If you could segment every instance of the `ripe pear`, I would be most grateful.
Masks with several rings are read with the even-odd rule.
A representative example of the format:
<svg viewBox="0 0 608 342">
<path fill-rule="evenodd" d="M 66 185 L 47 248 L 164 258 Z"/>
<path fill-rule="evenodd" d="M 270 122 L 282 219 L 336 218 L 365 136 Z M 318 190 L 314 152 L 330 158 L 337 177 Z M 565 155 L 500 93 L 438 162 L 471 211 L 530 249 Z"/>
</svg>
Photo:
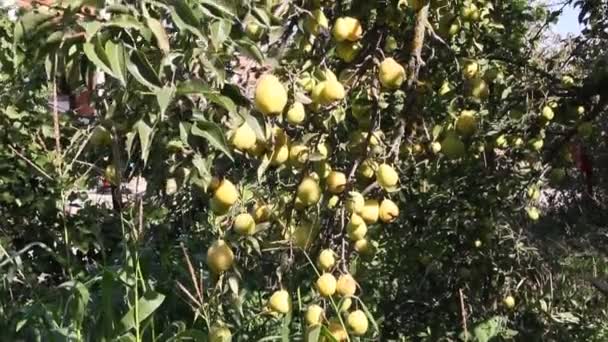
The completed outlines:
<svg viewBox="0 0 608 342">
<path fill-rule="evenodd" d="M 256 225 L 255 221 L 252 215 L 248 213 L 242 213 L 237 215 L 234 221 L 234 228 L 236 232 L 242 235 L 252 235 L 255 233 Z"/>
<path fill-rule="evenodd" d="M 307 249 L 315 239 L 318 232 L 318 227 L 314 227 L 310 222 L 304 222 L 296 228 L 292 235 L 292 240 L 296 246 L 303 249 Z"/>
<path fill-rule="evenodd" d="M 317 259 L 317 266 L 323 271 L 327 271 L 331 269 L 335 265 L 335 261 L 334 252 L 330 249 L 325 249 L 320 252 L 320 253 Z"/>
<path fill-rule="evenodd" d="M 304 21 L 304 28 L 306 32 L 314 36 L 318 35 L 329 28 L 329 22 L 322 9 L 316 9 L 312 11 L 312 16 L 308 15 Z"/>
<path fill-rule="evenodd" d="M 303 104 L 299 102 L 295 102 L 288 111 L 286 117 L 286 118 L 288 122 L 294 125 L 298 125 L 305 121 L 305 109 Z"/>
<path fill-rule="evenodd" d="M 261 204 L 256 204 L 253 210 L 253 214 L 252 216 L 255 222 L 259 224 L 260 223 L 267 222 L 271 217 L 272 213 L 271 208 L 269 205 Z"/>
<path fill-rule="evenodd" d="M 535 207 L 527 207 L 526 210 L 527 213 L 529 218 L 533 221 L 537 221 L 540 217 L 540 211 Z"/>
<path fill-rule="evenodd" d="M 440 96 L 444 96 L 445 95 L 452 91 L 452 88 L 449 82 L 448 81 L 444 81 L 438 91 L 438 93 Z"/>
<path fill-rule="evenodd" d="M 353 334 L 360 336 L 365 334 L 367 332 L 369 323 L 367 317 L 363 311 L 359 310 L 352 311 L 347 317 L 347 323 Z"/>
<path fill-rule="evenodd" d="M 278 166 L 283 164 L 288 160 L 289 156 L 289 146 L 285 144 L 286 145 L 275 145 L 270 157 L 270 164 L 273 166 Z"/>
<path fill-rule="evenodd" d="M 382 222 L 387 223 L 391 223 L 395 221 L 399 215 L 399 208 L 392 200 L 388 199 L 384 199 L 380 204 L 379 213 L 379 217 Z"/>
<path fill-rule="evenodd" d="M 329 323 L 328 328 L 329 332 L 334 339 L 340 342 L 345 341 L 348 339 L 348 334 L 347 332 L 338 319 L 332 319 Z"/>
<path fill-rule="evenodd" d="M 480 248 L 482 245 L 482 241 L 478 239 L 479 240 L 475 240 L 474 245 L 476 248 Z"/>
<path fill-rule="evenodd" d="M 217 202 L 219 204 L 229 207 L 233 205 L 238 199 L 238 193 L 236 188 L 233 183 L 226 179 L 223 179 L 220 183 L 214 193 L 213 197 Z"/>
<path fill-rule="evenodd" d="M 324 82 L 325 84 L 320 95 L 320 99 L 322 104 L 330 104 L 334 102 L 342 100 L 345 96 L 345 90 L 343 86 L 339 81 L 335 80 L 329 80 Z"/>
<path fill-rule="evenodd" d="M 372 178 L 376 173 L 376 171 L 378 168 L 378 163 L 373 160 L 368 158 L 364 160 L 361 164 L 358 169 L 358 174 L 362 177 L 368 179 Z"/>
<path fill-rule="evenodd" d="M 376 178 L 379 185 L 383 188 L 389 190 L 394 189 L 397 184 L 399 180 L 399 176 L 393 167 L 387 164 L 381 164 L 378 168 L 376 174 Z"/>
<path fill-rule="evenodd" d="M 462 157 L 466 154 L 466 149 L 464 144 L 457 135 L 452 132 L 447 135 L 441 143 L 442 148 L 441 149 L 442 153 L 449 159 L 457 159 Z"/>
<path fill-rule="evenodd" d="M 209 248 L 207 252 L 207 263 L 208 265 L 214 273 L 221 273 L 231 268 L 234 262 L 234 255 L 229 245 L 225 241 L 220 239 L 214 242 Z"/>
<path fill-rule="evenodd" d="M 291 299 L 288 292 L 285 290 L 276 290 L 271 296 L 268 302 L 268 306 L 272 311 L 283 314 L 290 312 L 291 308 Z"/>
<path fill-rule="evenodd" d="M 321 192 L 318 182 L 310 176 L 306 176 L 299 185 L 297 189 L 297 196 L 302 202 L 306 206 L 314 205 L 318 202 L 320 198 Z"/>
<path fill-rule="evenodd" d="M 476 112 L 471 110 L 463 110 L 457 119 L 456 124 L 456 130 L 460 135 L 465 136 L 469 136 L 475 133 L 477 126 Z"/>
<path fill-rule="evenodd" d="M 469 60 L 465 62 L 465 63 L 462 70 L 464 78 L 467 79 L 472 79 L 476 77 L 479 71 L 479 65 L 476 61 L 472 60 Z"/>
<path fill-rule="evenodd" d="M 321 296 L 325 297 L 329 297 L 333 295 L 336 291 L 337 283 L 335 277 L 329 273 L 325 273 L 319 277 L 316 282 L 316 286 Z"/>
<path fill-rule="evenodd" d="M 345 41 L 349 41 L 353 42 L 357 41 L 362 37 L 363 31 L 362 27 L 358 19 L 350 17 L 339 17 L 335 22 L 332 30 L 332 34 L 335 40 L 339 42 Z"/>
<path fill-rule="evenodd" d="M 299 168 L 303 166 L 309 158 L 309 148 L 305 145 L 297 143 L 293 143 L 289 149 L 289 161 L 294 167 Z"/>
<path fill-rule="evenodd" d="M 254 101 L 257 109 L 265 115 L 280 115 L 287 103 L 287 92 L 285 88 L 276 76 L 269 74 L 265 74 L 258 79 L 255 91 L 255 97 Z"/>
<path fill-rule="evenodd" d="M 373 199 L 370 199 L 365 201 L 365 205 L 363 210 L 361 214 L 361 216 L 366 223 L 368 224 L 372 224 L 376 223 L 379 217 L 379 204 L 377 200 Z"/>
<path fill-rule="evenodd" d="M 372 243 L 367 239 L 363 238 L 364 239 L 357 240 L 354 244 L 354 248 L 356 252 L 362 255 L 369 255 L 373 254 L 375 248 L 374 247 Z"/>
<path fill-rule="evenodd" d="M 210 328 L 208 338 L 209 342 L 231 342 L 232 338 L 232 334 L 230 330 L 230 329 L 223 325 L 215 325 Z"/>
<path fill-rule="evenodd" d="M 513 296 L 509 295 L 503 299 L 503 304 L 509 309 L 513 309 L 515 306 L 515 300 Z"/>
<path fill-rule="evenodd" d="M 406 73 L 404 67 L 400 64 L 396 62 L 393 58 L 385 58 L 379 66 L 379 80 L 383 86 L 389 89 L 396 89 L 400 87 L 406 78 Z"/>
<path fill-rule="evenodd" d="M 345 206 L 349 213 L 361 214 L 363 210 L 365 204 L 365 200 L 362 194 L 358 192 L 354 191 L 350 191 L 348 195 Z"/>
<path fill-rule="evenodd" d="M 496 138 L 495 143 L 496 147 L 500 148 L 504 148 L 508 147 L 508 144 L 507 137 L 503 134 Z"/>
<path fill-rule="evenodd" d="M 431 146 L 431 150 L 434 154 L 438 154 L 441 150 L 441 143 L 440 143 L 436 141 L 434 142 L 432 142 L 430 148 Z"/>
<path fill-rule="evenodd" d="M 343 192 L 346 186 L 347 182 L 346 176 L 343 172 L 335 171 L 331 171 L 326 180 L 327 187 L 329 192 L 333 194 L 339 194 Z"/>
<path fill-rule="evenodd" d="M 253 129 L 249 125 L 249 124 L 245 122 L 238 128 L 234 132 L 231 138 L 231 142 L 234 147 L 240 151 L 244 151 L 252 149 L 256 143 L 256 135 Z"/>
<path fill-rule="evenodd" d="M 348 42 L 339 42 L 336 47 L 336 55 L 342 60 L 347 63 L 352 62 L 357 56 L 362 47 L 362 45 L 358 43 Z"/>
<path fill-rule="evenodd" d="M 305 315 L 305 319 L 306 321 L 308 326 L 313 326 L 321 324 L 322 320 L 323 320 L 324 312 L 323 308 L 318 305 L 314 304 L 313 304 L 308 307 Z"/>
<path fill-rule="evenodd" d="M 343 274 L 338 277 L 336 289 L 336 292 L 340 295 L 345 297 L 349 297 L 354 295 L 356 291 L 357 284 L 354 278 L 349 274 Z"/>
<path fill-rule="evenodd" d="M 550 106 L 547 105 L 542 108 L 542 117 L 548 121 L 552 120 L 554 118 L 555 114 L 553 110 Z"/>
<path fill-rule="evenodd" d="M 561 79 L 561 83 L 564 88 L 570 88 L 574 86 L 575 85 L 575 81 L 574 78 L 568 75 L 564 75 Z"/>
<path fill-rule="evenodd" d="M 532 139 L 530 143 L 531 143 L 532 148 L 536 151 L 540 151 L 543 147 L 544 145 L 544 141 L 542 137 L 537 137 L 539 138 Z"/>
<path fill-rule="evenodd" d="M 351 215 L 351 221 L 348 223 L 346 227 L 347 233 L 350 239 L 355 242 L 365 237 L 365 236 L 367 232 L 367 227 L 366 223 L 362 220 L 360 223 L 356 223 L 358 222 L 352 220 L 352 217 L 360 217 L 356 214 Z"/>
</svg>

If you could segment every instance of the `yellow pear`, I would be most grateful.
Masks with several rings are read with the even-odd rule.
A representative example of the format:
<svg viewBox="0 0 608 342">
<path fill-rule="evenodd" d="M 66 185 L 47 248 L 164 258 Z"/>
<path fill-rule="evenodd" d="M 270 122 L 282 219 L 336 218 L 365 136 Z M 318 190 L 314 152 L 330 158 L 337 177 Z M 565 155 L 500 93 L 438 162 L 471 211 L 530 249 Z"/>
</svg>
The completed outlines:
<svg viewBox="0 0 608 342">
<path fill-rule="evenodd" d="M 314 304 L 313 304 L 308 307 L 305 315 L 305 319 L 307 323 L 308 326 L 314 326 L 320 324 L 321 324 L 322 320 L 323 320 L 324 312 L 323 308 L 318 305 Z"/>
<path fill-rule="evenodd" d="M 336 291 L 337 284 L 335 277 L 329 273 L 325 273 L 319 277 L 316 282 L 316 286 L 321 296 L 325 297 L 329 297 L 333 295 Z"/>
<path fill-rule="evenodd" d="M 513 296 L 509 295 L 503 299 L 503 301 L 504 305 L 509 309 L 513 309 L 515 306 L 515 300 Z"/>
<path fill-rule="evenodd" d="M 265 74 L 258 79 L 255 91 L 255 97 L 254 101 L 257 109 L 264 114 L 269 115 L 277 115 L 281 114 L 287 102 L 287 92 L 285 88 L 276 76 L 269 74 Z"/>
<path fill-rule="evenodd" d="M 305 145 L 297 143 L 293 143 L 289 149 L 289 161 L 294 167 L 298 168 L 304 165 L 309 158 L 309 148 Z"/>
<path fill-rule="evenodd" d="M 297 189 L 297 196 L 302 202 L 306 206 L 314 205 L 319 201 L 321 192 L 318 182 L 310 176 L 306 176 L 299 185 Z"/>
<path fill-rule="evenodd" d="M 284 164 L 288 159 L 289 157 L 289 146 L 287 145 L 276 145 L 274 148 L 270 157 L 270 161 L 271 165 L 276 166 Z"/>
<path fill-rule="evenodd" d="M 347 332 L 338 319 L 332 319 L 329 323 L 328 328 L 329 332 L 334 339 L 340 342 L 345 341 L 348 339 L 348 334 Z"/>
<path fill-rule="evenodd" d="M 114 165 L 110 164 L 105 168 L 104 173 L 104 178 L 113 185 L 117 185 L 120 181 L 119 173 L 117 171 Z"/>
<path fill-rule="evenodd" d="M 368 240 L 364 238 L 363 239 L 357 240 L 354 244 L 354 248 L 356 252 L 362 255 L 369 255 L 373 254 L 375 248 L 372 243 Z"/>
<path fill-rule="evenodd" d="M 406 78 L 406 73 L 404 67 L 400 64 L 396 62 L 393 58 L 386 58 L 380 63 L 379 68 L 379 79 L 382 85 L 387 88 L 391 89 L 395 89 L 400 87 Z"/>
<path fill-rule="evenodd" d="M 226 179 L 223 179 L 220 183 L 216 190 L 215 190 L 213 198 L 217 201 L 218 204 L 229 207 L 233 205 L 238 199 L 238 193 L 236 188 L 233 183 Z"/>
<path fill-rule="evenodd" d="M 363 210 L 361 214 L 361 216 L 367 224 L 372 224 L 376 223 L 379 217 L 379 204 L 377 200 L 374 199 L 370 199 L 365 201 L 364 209 Z"/>
<path fill-rule="evenodd" d="M 397 205 L 393 201 L 389 199 L 385 199 L 380 203 L 379 213 L 379 217 L 382 222 L 386 223 L 390 223 L 396 220 L 399 215 L 399 209 Z"/>
<path fill-rule="evenodd" d="M 338 101 L 342 100 L 345 96 L 345 90 L 343 86 L 339 81 L 335 80 L 329 80 L 324 82 L 325 83 L 320 95 L 321 103 L 324 104 L 329 104 Z"/>
<path fill-rule="evenodd" d="M 233 226 L 236 232 L 242 235 L 254 235 L 256 227 L 256 223 L 253 217 L 248 213 L 242 213 L 237 215 L 234 221 L 234 225 Z"/>
<path fill-rule="evenodd" d="M 225 215 L 229 210 L 230 208 L 231 207 L 220 203 L 219 202 L 216 198 L 211 198 L 210 203 L 210 207 L 213 213 L 214 213 L 219 216 Z"/>
<path fill-rule="evenodd" d="M 436 141 L 431 143 L 431 150 L 434 154 L 438 154 L 441 150 L 441 143 Z"/>
<path fill-rule="evenodd" d="M 334 252 L 330 249 L 325 249 L 320 252 L 320 253 L 317 259 L 317 264 L 320 269 L 324 271 L 328 271 L 329 270 L 335 265 L 335 261 Z"/>
<path fill-rule="evenodd" d="M 347 323 L 353 334 L 360 336 L 365 334 L 367 332 L 369 323 L 367 317 L 363 311 L 359 310 L 352 311 L 347 317 Z"/>
<path fill-rule="evenodd" d="M 479 9 L 476 4 L 473 3 L 473 2 L 469 2 L 464 4 L 464 6 L 461 10 L 461 18 L 465 21 L 477 21 L 480 17 L 480 13 Z"/>
<path fill-rule="evenodd" d="M 349 274 L 343 274 L 338 277 L 336 291 L 339 295 L 347 297 L 355 295 L 357 284 L 354 278 Z"/>
<path fill-rule="evenodd" d="M 387 189 L 393 189 L 397 185 L 399 178 L 398 174 L 393 167 L 387 164 L 381 164 L 378 168 L 376 174 L 376 178 L 378 183 L 382 188 Z"/>
<path fill-rule="evenodd" d="M 271 296 L 268 302 L 268 307 L 273 311 L 279 313 L 284 314 L 288 313 L 291 309 L 291 299 L 288 292 L 285 290 L 276 290 Z"/>
<path fill-rule="evenodd" d="M 341 42 L 347 40 L 353 42 L 358 41 L 362 37 L 363 31 L 362 27 L 358 19 L 350 17 L 339 17 L 335 22 L 332 31 L 333 36 L 336 41 Z"/>
<path fill-rule="evenodd" d="M 225 241 L 220 239 L 214 242 L 209 248 L 207 252 L 207 263 L 213 272 L 218 273 L 224 272 L 232 267 L 234 260 L 234 255 L 230 247 Z"/>
<path fill-rule="evenodd" d="M 307 16 L 304 21 L 304 28 L 306 32 L 314 36 L 318 35 L 322 32 L 328 29 L 329 25 L 329 22 L 322 9 L 316 9 L 312 11 L 312 16 Z"/>
<path fill-rule="evenodd" d="M 350 191 L 346 200 L 346 209 L 351 213 L 353 213 L 360 214 L 363 210 L 365 204 L 365 200 L 362 194 L 358 192 L 354 191 L 351 192 Z"/>
<path fill-rule="evenodd" d="M 456 121 L 456 129 L 458 133 L 464 136 L 469 136 L 476 132 L 477 126 L 476 112 L 471 110 L 462 110 Z"/>
<path fill-rule="evenodd" d="M 479 65 L 476 61 L 472 60 L 468 60 L 470 61 L 466 61 L 463 67 L 463 76 L 467 79 L 472 79 L 476 77 L 479 71 Z"/>
<path fill-rule="evenodd" d="M 359 43 L 348 42 L 339 42 L 336 47 L 336 55 L 342 60 L 347 63 L 352 62 L 357 56 L 362 47 Z"/>
<path fill-rule="evenodd" d="M 256 135 L 252 128 L 245 122 L 238 128 L 234 132 L 231 138 L 231 142 L 234 147 L 241 151 L 245 151 L 251 149 L 255 146 L 256 142 Z"/>
<path fill-rule="evenodd" d="M 346 176 L 343 172 L 335 171 L 331 171 L 328 176 L 326 180 L 327 187 L 330 193 L 334 194 L 338 194 L 343 192 L 346 186 L 347 182 Z"/>
<path fill-rule="evenodd" d="M 222 325 L 215 325 L 210 328 L 208 338 L 209 342 L 231 342 L 232 338 L 232 334 L 229 328 L 226 327 Z"/>
<path fill-rule="evenodd" d="M 364 160 L 361 164 L 358 169 L 358 174 L 362 177 L 368 179 L 372 178 L 376 173 L 376 171 L 378 168 L 378 163 L 373 160 L 368 158 Z"/>
<path fill-rule="evenodd" d="M 305 109 L 303 104 L 299 102 L 295 102 L 288 111 L 286 117 L 286 118 L 288 122 L 294 125 L 298 125 L 305 121 Z"/>
<path fill-rule="evenodd" d="M 549 121 L 553 119 L 555 114 L 554 113 L 553 109 L 549 106 L 544 106 L 542 109 L 542 114 L 543 118 Z"/>
<path fill-rule="evenodd" d="M 356 214 L 351 214 L 351 218 L 346 227 L 347 233 L 351 241 L 356 241 L 362 239 L 366 235 L 367 231 L 367 226 L 365 222 L 362 217 Z"/>
<path fill-rule="evenodd" d="M 258 223 L 262 223 L 268 221 L 271 217 L 271 209 L 269 205 L 261 204 L 256 204 L 256 205 L 253 210 L 253 214 L 252 216 L 255 222 Z"/>
<path fill-rule="evenodd" d="M 316 236 L 318 233 L 318 226 L 314 226 L 309 222 L 304 222 L 296 228 L 292 235 L 292 239 L 297 247 L 304 249 L 310 247 L 311 243 L 315 241 Z"/>
</svg>

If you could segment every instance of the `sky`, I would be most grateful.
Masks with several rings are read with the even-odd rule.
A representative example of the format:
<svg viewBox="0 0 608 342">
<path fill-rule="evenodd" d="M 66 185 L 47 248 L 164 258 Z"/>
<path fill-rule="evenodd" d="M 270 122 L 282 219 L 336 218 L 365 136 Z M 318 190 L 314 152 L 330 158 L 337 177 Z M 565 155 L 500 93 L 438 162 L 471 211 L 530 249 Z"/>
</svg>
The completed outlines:
<svg viewBox="0 0 608 342">
<path fill-rule="evenodd" d="M 567 6 L 560 17 L 557 24 L 553 25 L 552 29 L 557 33 L 563 36 L 570 34 L 579 34 L 583 27 L 579 25 L 578 20 L 579 10 L 570 6 Z"/>
</svg>

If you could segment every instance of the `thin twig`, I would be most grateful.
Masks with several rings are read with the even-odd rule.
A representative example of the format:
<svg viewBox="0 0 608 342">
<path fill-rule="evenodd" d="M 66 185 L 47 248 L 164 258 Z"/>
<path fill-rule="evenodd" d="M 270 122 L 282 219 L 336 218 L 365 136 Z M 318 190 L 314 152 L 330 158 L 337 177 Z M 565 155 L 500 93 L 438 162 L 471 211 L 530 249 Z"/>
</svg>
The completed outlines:
<svg viewBox="0 0 608 342">
<path fill-rule="evenodd" d="M 463 291 L 462 289 L 459 289 L 460 304 L 461 308 L 462 323 L 464 334 L 464 341 L 467 342 L 468 340 L 469 335 L 467 325 L 467 314 L 464 302 L 464 298 Z"/>
<path fill-rule="evenodd" d="M 28 164 L 34 168 L 49 180 L 52 180 L 53 178 L 38 166 L 10 145 L 7 145 L 12 152 L 20 158 L 22 159 Z"/>
</svg>

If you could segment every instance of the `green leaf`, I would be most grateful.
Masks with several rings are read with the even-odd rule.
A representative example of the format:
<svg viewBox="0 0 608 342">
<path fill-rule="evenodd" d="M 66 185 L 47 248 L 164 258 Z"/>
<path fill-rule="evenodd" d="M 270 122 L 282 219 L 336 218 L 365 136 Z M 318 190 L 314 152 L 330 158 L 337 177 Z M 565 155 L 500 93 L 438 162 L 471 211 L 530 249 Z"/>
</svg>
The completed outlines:
<svg viewBox="0 0 608 342">
<path fill-rule="evenodd" d="M 88 22 L 83 22 L 79 25 L 85 29 L 85 37 L 87 42 L 91 40 L 102 27 L 102 23 L 98 21 L 86 21 Z"/>
<path fill-rule="evenodd" d="M 166 32 L 160 21 L 154 18 L 147 18 L 146 20 L 148 26 L 154 35 L 158 46 L 163 52 L 168 53 L 170 50 L 170 46 L 168 37 Z"/>
<path fill-rule="evenodd" d="M 186 330 L 179 333 L 166 340 L 167 342 L 188 341 L 204 342 L 207 341 L 207 335 L 202 332 L 199 330 L 193 329 L 189 329 L 191 330 Z"/>
<path fill-rule="evenodd" d="M 265 129 L 256 118 L 247 111 L 241 110 L 243 111 L 239 111 L 239 114 L 253 130 L 255 132 L 257 139 L 263 142 L 267 141 L 266 140 Z"/>
<path fill-rule="evenodd" d="M 210 29 L 210 34 L 211 32 L 210 38 L 212 43 L 216 50 L 221 49 L 223 42 L 229 37 L 232 25 L 231 22 L 224 20 L 218 20 L 211 24 Z"/>
<path fill-rule="evenodd" d="M 162 84 L 158 76 L 154 70 L 150 65 L 145 57 L 136 51 L 131 54 L 131 58 L 127 59 L 127 68 L 137 81 L 151 90 L 156 91 Z"/>
<path fill-rule="evenodd" d="M 171 16 L 174 22 L 179 29 L 183 31 L 188 31 L 194 34 L 204 41 L 205 37 L 198 28 L 200 25 L 198 18 L 194 14 L 193 10 L 189 6 L 184 0 L 176 0 L 175 4 L 171 10 Z"/>
<path fill-rule="evenodd" d="M 164 87 L 159 89 L 154 93 L 156 93 L 157 101 L 159 105 L 161 114 L 161 117 L 164 117 L 166 110 L 170 104 L 173 98 L 173 94 L 175 93 L 175 88 L 172 86 L 166 86 Z"/>
<path fill-rule="evenodd" d="M 136 322 L 135 313 L 135 307 L 132 307 L 123 317 L 120 322 L 120 326 L 119 333 L 125 333 L 134 328 L 136 324 L 140 324 L 144 320 L 150 316 L 153 312 L 157 310 L 159 306 L 163 303 L 165 297 L 164 295 L 154 291 L 149 291 L 141 297 L 139 299 L 135 305 L 137 305 L 137 309 L 138 317 Z"/>
<path fill-rule="evenodd" d="M 224 0 L 200 0 L 201 5 L 210 7 L 226 15 L 235 19 L 237 18 L 236 9 L 231 3 Z"/>
<path fill-rule="evenodd" d="M 251 58 L 256 60 L 260 64 L 264 64 L 265 60 L 263 54 L 255 42 L 247 38 L 236 40 L 235 42 L 239 50 L 246 55 Z"/>
<path fill-rule="evenodd" d="M 146 164 L 149 154 L 151 145 L 150 144 L 152 132 L 152 128 L 148 125 L 142 120 L 139 120 L 134 127 L 136 130 L 139 137 L 140 144 L 141 150 L 141 157 L 144 162 L 144 166 Z"/>
<path fill-rule="evenodd" d="M 319 338 L 321 334 L 321 325 L 318 325 L 314 326 L 310 329 L 306 331 L 306 333 L 305 342 L 318 342 Z"/>
<path fill-rule="evenodd" d="M 228 146 L 227 140 L 222 130 L 218 125 L 214 123 L 209 121 L 199 120 L 196 124 L 191 126 L 191 133 L 194 135 L 199 136 L 204 138 L 213 146 L 220 150 L 232 160 L 234 161 L 230 148 Z"/>
<path fill-rule="evenodd" d="M 200 94 L 204 95 L 209 93 L 214 92 L 207 84 L 200 80 L 187 80 L 179 83 L 176 90 L 176 94 L 180 96 L 183 95 L 196 94 Z"/>
<path fill-rule="evenodd" d="M 105 26 L 110 27 L 118 27 L 124 29 L 136 29 L 140 31 L 146 31 L 147 27 L 136 19 L 133 15 L 119 15 L 114 17 L 103 25 Z"/>
<path fill-rule="evenodd" d="M 111 68 L 109 60 L 105 52 L 106 51 L 102 49 L 98 39 L 93 42 L 83 44 L 83 50 L 87 58 L 97 67 L 107 74 L 113 77 L 118 78 L 114 73 Z"/>
<path fill-rule="evenodd" d="M 126 84 L 126 66 L 125 57 L 126 53 L 123 45 L 115 43 L 109 40 L 105 43 L 105 51 L 111 68 L 116 78 L 121 81 L 121 83 L 124 87 Z"/>
</svg>

